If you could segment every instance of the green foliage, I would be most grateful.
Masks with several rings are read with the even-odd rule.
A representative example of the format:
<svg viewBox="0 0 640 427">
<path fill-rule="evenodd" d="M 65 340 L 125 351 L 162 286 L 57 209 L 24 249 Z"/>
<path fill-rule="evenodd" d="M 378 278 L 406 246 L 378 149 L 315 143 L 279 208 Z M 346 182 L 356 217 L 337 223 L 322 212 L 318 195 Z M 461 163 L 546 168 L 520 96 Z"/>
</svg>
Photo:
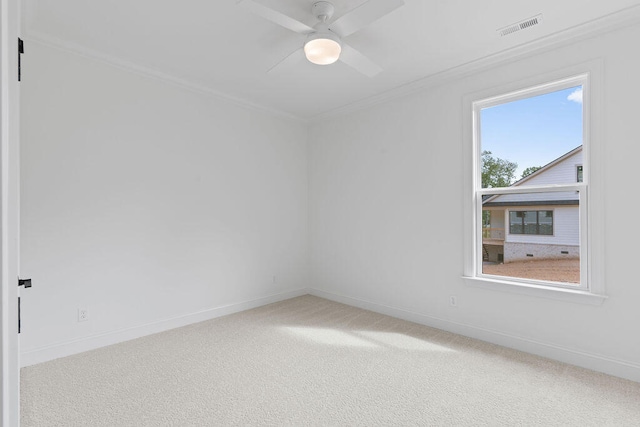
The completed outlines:
<svg viewBox="0 0 640 427">
<path fill-rule="evenodd" d="M 513 182 L 515 177 L 515 171 L 518 167 L 517 163 L 502 159 L 493 157 L 491 151 L 482 151 L 482 164 L 481 179 L 483 188 L 509 187 Z"/>
<path fill-rule="evenodd" d="M 538 170 L 542 168 L 542 166 L 535 166 L 533 167 L 529 167 L 523 170 L 521 178 L 522 179 L 530 175 Z"/>
</svg>

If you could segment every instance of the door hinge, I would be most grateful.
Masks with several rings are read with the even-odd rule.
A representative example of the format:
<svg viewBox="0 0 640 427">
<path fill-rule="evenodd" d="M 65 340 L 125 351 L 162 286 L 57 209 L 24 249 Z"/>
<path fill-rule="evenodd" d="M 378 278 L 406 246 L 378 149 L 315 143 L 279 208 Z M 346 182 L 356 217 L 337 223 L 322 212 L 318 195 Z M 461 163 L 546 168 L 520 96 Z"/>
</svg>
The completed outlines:
<svg viewBox="0 0 640 427">
<path fill-rule="evenodd" d="M 24 43 L 22 39 L 18 37 L 18 81 L 21 81 L 21 55 L 24 54 Z"/>
<path fill-rule="evenodd" d="M 18 286 L 24 286 L 25 290 L 27 288 L 31 288 L 32 286 L 32 279 L 22 279 L 18 278 Z M 20 335 L 21 331 L 21 300 L 19 296 L 18 298 L 18 332 Z"/>
</svg>

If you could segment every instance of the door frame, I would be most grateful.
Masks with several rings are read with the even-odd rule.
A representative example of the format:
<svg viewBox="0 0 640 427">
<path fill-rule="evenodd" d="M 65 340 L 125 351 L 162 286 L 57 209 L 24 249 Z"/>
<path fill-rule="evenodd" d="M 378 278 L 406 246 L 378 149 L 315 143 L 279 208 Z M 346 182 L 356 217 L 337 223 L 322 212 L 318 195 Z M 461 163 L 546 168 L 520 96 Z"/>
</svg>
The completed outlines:
<svg viewBox="0 0 640 427">
<path fill-rule="evenodd" d="M 0 0 L 0 228 L 0 361 L 1 389 L 0 422 L 1 426 L 20 426 L 20 378 L 17 297 L 18 299 L 19 236 L 19 103 L 18 62 L 19 0 Z"/>
</svg>

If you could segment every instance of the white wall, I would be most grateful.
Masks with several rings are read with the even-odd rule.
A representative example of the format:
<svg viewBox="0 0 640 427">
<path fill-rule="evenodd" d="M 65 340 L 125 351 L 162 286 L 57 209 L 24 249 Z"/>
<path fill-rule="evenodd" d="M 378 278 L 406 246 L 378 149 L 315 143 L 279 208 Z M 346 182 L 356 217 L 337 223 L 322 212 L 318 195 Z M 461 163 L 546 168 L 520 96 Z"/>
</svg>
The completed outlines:
<svg viewBox="0 0 640 427">
<path fill-rule="evenodd" d="M 22 102 L 21 274 L 33 279 L 34 287 L 22 293 L 23 334 L 20 340 L 26 364 L 227 312 L 211 310 L 236 304 L 241 308 L 277 298 L 307 291 L 307 124 L 237 105 L 38 44 L 28 43 L 23 67 Z M 89 308 L 90 321 L 77 323 L 77 308 Z M 77 341 L 89 339 L 90 344 L 78 346 Z M 148 325 L 171 319 L 157 327 Z"/>
<path fill-rule="evenodd" d="M 618 219 L 618 213 L 629 212 L 638 202 L 632 190 L 640 145 L 635 143 L 637 132 L 637 101 L 640 97 L 637 77 L 640 73 L 640 57 L 629 53 L 630 40 L 640 40 L 640 27 L 636 26 L 511 62 L 419 92 L 314 124 L 310 130 L 310 254 L 313 285 L 317 294 L 524 349 L 640 380 L 640 288 L 636 279 L 637 251 L 632 249 L 640 239 L 639 228 Z M 601 58 L 604 68 L 601 91 L 604 95 L 604 105 L 596 107 L 593 118 L 604 132 L 594 144 L 604 144 L 599 181 L 591 184 L 606 202 L 605 230 L 606 252 L 604 261 L 608 299 L 599 307 L 473 287 L 463 281 L 464 230 L 464 152 L 471 149 L 471 141 L 464 140 L 463 99 L 471 94 Z M 457 296 L 458 307 L 449 306 L 449 296 Z"/>
<path fill-rule="evenodd" d="M 598 369 L 631 377 L 640 371 L 640 309 L 640 287 L 635 285 L 635 253 L 627 247 L 640 239 L 638 228 L 617 219 L 616 212 L 631 212 L 637 203 L 627 184 L 633 182 L 640 147 L 633 143 L 636 101 L 640 96 L 634 77 L 640 72 L 640 58 L 627 52 L 628 41 L 640 38 L 638 26 L 535 56 L 310 126 L 208 97 L 67 53 L 31 44 L 24 62 L 22 168 L 22 276 L 34 278 L 34 288 L 24 292 L 22 348 L 28 363 L 88 348 L 75 344 L 89 341 L 96 345 L 155 331 L 145 325 L 176 326 L 171 320 L 184 315 L 185 322 L 224 312 L 224 306 L 242 307 L 267 301 L 270 295 L 288 296 L 306 291 L 307 254 L 311 260 L 310 272 L 314 293 L 535 352 L 540 352 Z M 596 143 L 606 145 L 601 182 L 591 184 L 606 195 L 606 289 L 609 299 L 599 307 L 468 287 L 463 281 L 463 154 L 469 143 L 463 139 L 462 100 L 468 94 L 598 58 L 605 60 L 604 103 L 596 118 L 606 131 Z M 77 323 L 78 307 L 90 308 L 90 321 Z M 449 306 L 449 296 L 457 295 L 458 307 Z"/>
</svg>

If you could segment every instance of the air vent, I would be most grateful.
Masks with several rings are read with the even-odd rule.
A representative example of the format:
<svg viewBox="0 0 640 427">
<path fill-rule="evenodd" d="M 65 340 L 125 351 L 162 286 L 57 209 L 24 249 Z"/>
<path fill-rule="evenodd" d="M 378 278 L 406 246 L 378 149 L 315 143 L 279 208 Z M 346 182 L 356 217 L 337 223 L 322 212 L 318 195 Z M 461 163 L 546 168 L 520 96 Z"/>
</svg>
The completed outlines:
<svg viewBox="0 0 640 427">
<path fill-rule="evenodd" d="M 514 24 L 501 28 L 497 30 L 501 36 L 509 35 L 519 31 L 527 29 L 539 24 L 542 20 L 543 16 L 540 14 L 535 16 Z"/>
</svg>

